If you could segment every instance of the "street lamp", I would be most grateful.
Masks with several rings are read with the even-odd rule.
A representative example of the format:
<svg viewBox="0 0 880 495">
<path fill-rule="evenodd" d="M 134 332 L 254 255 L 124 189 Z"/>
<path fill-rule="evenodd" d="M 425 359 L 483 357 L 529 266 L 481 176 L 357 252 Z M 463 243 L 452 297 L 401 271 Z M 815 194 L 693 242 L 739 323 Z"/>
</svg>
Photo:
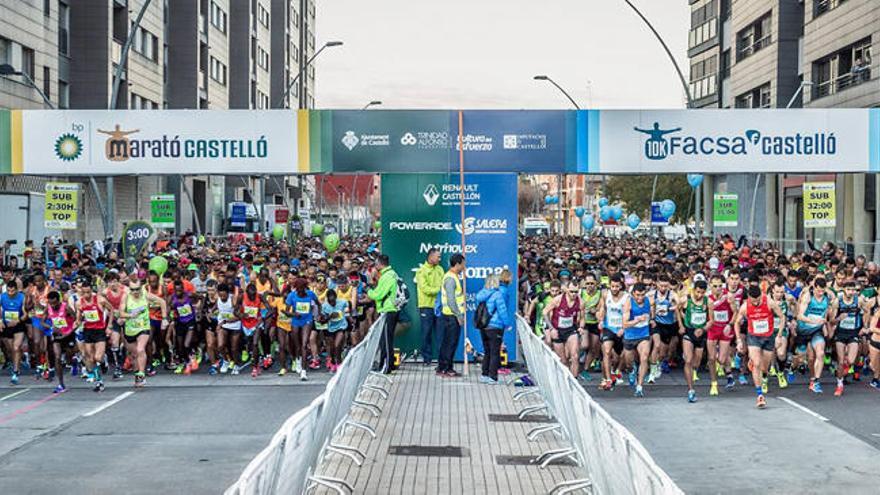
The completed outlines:
<svg viewBox="0 0 880 495">
<path fill-rule="evenodd" d="M 362 110 L 366 110 L 371 107 L 373 106 L 377 106 L 382 105 L 383 102 L 382 101 L 374 100 L 366 104 L 362 109 Z"/>
<path fill-rule="evenodd" d="M 328 41 L 311 57 L 303 65 L 295 77 L 291 81 L 278 101 L 276 107 L 281 107 L 287 98 L 293 86 L 312 62 L 318 57 L 323 50 L 329 47 L 343 46 L 343 41 Z"/>
<path fill-rule="evenodd" d="M 10 76 L 20 76 L 25 80 L 26 84 L 36 91 L 41 97 L 46 105 L 51 109 L 55 109 L 55 107 L 49 99 L 39 87 L 35 83 L 27 73 L 15 70 L 13 66 L 9 64 L 2 64 L 0 67 L 0 75 L 7 77 Z"/>
<path fill-rule="evenodd" d="M 580 108 L 576 101 L 571 97 L 567 91 L 566 91 L 551 78 L 546 75 L 537 75 L 532 79 L 539 81 L 545 81 L 549 82 L 565 95 L 566 97 L 572 104 L 576 109 L 580 110 Z"/>
</svg>

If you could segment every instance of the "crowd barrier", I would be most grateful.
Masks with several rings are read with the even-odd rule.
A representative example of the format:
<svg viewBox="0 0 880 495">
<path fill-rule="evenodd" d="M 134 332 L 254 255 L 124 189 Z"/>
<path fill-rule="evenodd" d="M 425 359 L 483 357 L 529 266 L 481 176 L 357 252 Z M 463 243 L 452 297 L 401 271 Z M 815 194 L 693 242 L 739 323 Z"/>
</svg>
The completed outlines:
<svg viewBox="0 0 880 495">
<path fill-rule="evenodd" d="M 343 480 L 316 475 L 316 470 L 324 456 L 331 453 L 346 456 L 360 467 L 365 456 L 355 448 L 334 443 L 332 438 L 347 426 L 365 430 L 375 439 L 375 433 L 369 425 L 352 420 L 349 415 L 352 408 L 362 408 L 377 418 L 381 410 L 379 406 L 359 398 L 360 392 L 370 392 L 387 399 L 387 390 L 376 384 L 384 382 L 391 383 L 390 378 L 370 371 L 379 348 L 384 320 L 383 315 L 371 327 L 365 339 L 350 351 L 328 383 L 324 392 L 309 405 L 288 418 L 266 447 L 251 461 L 234 484 L 225 491 L 226 495 L 249 495 L 302 494 L 318 485 L 323 485 L 341 494 L 354 490 Z M 370 377 L 374 378 L 374 384 L 366 383 Z"/>
<path fill-rule="evenodd" d="M 555 431 L 562 434 L 572 447 L 547 451 L 536 459 L 544 467 L 554 460 L 567 457 L 574 460 L 588 472 L 585 478 L 561 482 L 550 492 L 562 494 L 583 490 L 596 494 L 613 495 L 679 494 L 683 493 L 672 480 L 655 462 L 638 440 L 625 428 L 616 421 L 588 394 L 554 352 L 532 330 L 524 319 L 517 317 L 518 337 L 531 379 L 535 382 L 537 390 L 527 390 L 517 393 L 516 400 L 528 395 L 540 394 L 544 403 L 522 409 L 521 416 L 546 410 L 555 420 L 556 424 L 536 427 L 529 434 L 530 440 L 539 434 Z"/>
</svg>

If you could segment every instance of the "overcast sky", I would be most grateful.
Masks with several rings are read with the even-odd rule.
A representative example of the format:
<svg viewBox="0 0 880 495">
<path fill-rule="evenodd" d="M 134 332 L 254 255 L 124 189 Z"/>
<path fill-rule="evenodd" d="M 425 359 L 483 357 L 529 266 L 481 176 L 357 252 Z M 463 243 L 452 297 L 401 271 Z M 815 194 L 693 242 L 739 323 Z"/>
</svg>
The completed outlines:
<svg viewBox="0 0 880 495">
<path fill-rule="evenodd" d="M 569 92 L 583 108 L 684 108 L 684 93 L 673 67 L 654 36 L 623 0 L 318 0 L 316 30 L 318 46 L 329 40 L 343 40 L 344 46 L 325 50 L 316 61 L 316 107 L 321 108 L 359 108 L 371 100 L 382 100 L 385 108 L 502 108 L 545 109 L 570 108 L 569 102 L 551 84 L 532 80 L 535 74 L 548 74 Z M 685 0 L 633 0 L 665 39 L 688 77 L 686 50 L 689 9 Z"/>
</svg>

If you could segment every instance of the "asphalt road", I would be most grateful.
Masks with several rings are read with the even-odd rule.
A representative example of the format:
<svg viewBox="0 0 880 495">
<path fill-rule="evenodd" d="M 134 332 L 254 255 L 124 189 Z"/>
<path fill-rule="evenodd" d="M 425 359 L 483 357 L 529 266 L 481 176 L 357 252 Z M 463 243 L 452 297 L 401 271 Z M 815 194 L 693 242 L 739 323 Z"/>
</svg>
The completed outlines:
<svg viewBox="0 0 880 495">
<path fill-rule="evenodd" d="M 679 485 L 686 493 L 751 493 L 773 491 L 781 493 L 877 493 L 880 477 L 877 461 L 880 456 L 880 392 L 868 387 L 864 381 L 850 385 L 841 398 L 833 397 L 834 383 L 830 378 L 822 382 L 825 393 L 817 396 L 810 392 L 802 378 L 786 389 L 778 389 L 771 379 L 767 409 L 756 410 L 753 386 L 738 386 L 730 393 L 722 389 L 718 397 L 708 397 L 709 379 L 705 374 L 697 385 L 698 403 L 691 404 L 686 401 L 686 388 L 680 371 L 675 371 L 652 384 L 645 385 L 645 399 L 634 399 L 630 386 L 619 386 L 612 392 L 597 391 L 595 381 L 586 386 L 587 391 L 642 442 L 654 459 Z"/>
<path fill-rule="evenodd" d="M 267 374 L 254 381 L 249 375 L 210 377 L 202 374 L 186 377 L 161 375 L 148 379 L 148 387 L 133 390 L 130 378 L 109 384 L 103 393 L 95 393 L 78 379 L 69 381 L 70 390 L 59 396 L 52 395 L 51 384 L 26 377 L 18 387 L 0 386 L 0 492 L 21 494 L 91 494 L 121 489 L 128 493 L 162 493 L 219 494 L 235 481 L 248 462 L 265 446 L 283 421 L 322 392 L 329 375 L 313 372 L 310 382 L 302 382 L 290 375 L 282 378 Z"/>
</svg>

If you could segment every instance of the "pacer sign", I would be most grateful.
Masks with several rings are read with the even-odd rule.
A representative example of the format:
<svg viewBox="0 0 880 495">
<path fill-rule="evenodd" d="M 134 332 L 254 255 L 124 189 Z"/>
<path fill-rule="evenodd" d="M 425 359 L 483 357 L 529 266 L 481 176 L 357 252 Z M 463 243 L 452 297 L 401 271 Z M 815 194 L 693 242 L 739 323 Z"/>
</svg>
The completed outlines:
<svg viewBox="0 0 880 495">
<path fill-rule="evenodd" d="M 823 228 L 836 226 L 836 194 L 834 182 L 817 182 L 813 183 L 805 182 L 803 186 L 804 228 Z"/>
<path fill-rule="evenodd" d="M 79 184 L 74 183 L 63 183 L 53 182 L 45 184 L 45 203 L 44 224 L 46 229 L 77 229 Z"/>
<path fill-rule="evenodd" d="M 422 334 L 417 305 L 415 273 L 424 262 L 428 251 L 433 247 L 441 252 L 444 271 L 448 268 L 448 260 L 452 254 L 461 252 L 461 233 L 465 234 L 466 281 L 468 338 L 478 353 L 483 351 L 480 335 L 473 323 L 473 313 L 476 308 L 476 295 L 483 287 L 487 276 L 509 268 L 515 279 L 517 266 L 517 202 L 511 199 L 517 196 L 517 180 L 514 174 L 465 174 L 465 183 L 462 189 L 458 176 L 449 174 L 383 174 L 382 179 L 382 250 L 389 255 L 393 268 L 405 279 L 412 290 L 412 299 L 407 308 L 407 317 L 412 324 L 399 336 L 395 344 L 405 352 L 411 352 L 422 347 Z M 516 359 L 516 344 L 515 331 L 505 333 L 504 340 L 510 359 Z M 515 311 L 516 283 L 507 289 L 507 304 L 511 311 Z M 441 333 L 437 332 L 434 341 L 433 350 L 436 356 Z M 462 358 L 463 341 L 459 341 L 457 360 Z M 465 206 L 465 217 L 462 223 L 460 203 L 463 199 Z"/>
</svg>

